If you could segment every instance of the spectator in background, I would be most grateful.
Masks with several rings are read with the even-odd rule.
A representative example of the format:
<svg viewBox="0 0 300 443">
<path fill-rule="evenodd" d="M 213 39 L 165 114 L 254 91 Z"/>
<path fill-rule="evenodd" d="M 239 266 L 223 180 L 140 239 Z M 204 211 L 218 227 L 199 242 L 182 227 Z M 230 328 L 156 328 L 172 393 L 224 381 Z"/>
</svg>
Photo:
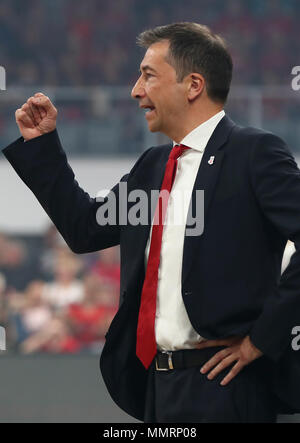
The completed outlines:
<svg viewBox="0 0 300 443">
<path fill-rule="evenodd" d="M 80 351 L 80 344 L 76 339 L 72 337 L 71 333 L 67 324 L 62 317 L 57 315 L 41 329 L 27 339 L 21 344 L 20 349 L 22 353 L 26 354 L 38 352 L 61 353 L 74 353 Z"/>
<path fill-rule="evenodd" d="M 48 303 L 44 301 L 43 296 L 44 282 L 40 281 L 32 281 L 28 286 L 25 291 L 19 299 L 18 303 L 14 305 L 16 309 L 15 315 L 12 317 L 15 325 L 17 338 L 16 336 L 17 343 L 19 343 L 26 339 L 33 334 L 34 334 L 43 328 L 49 323 L 53 316 L 52 311 Z"/>
<path fill-rule="evenodd" d="M 66 243 L 58 231 L 55 225 L 51 224 L 48 228 L 43 236 L 43 243 L 42 250 L 40 254 L 39 264 L 41 273 L 46 280 L 49 280 L 53 278 L 54 273 L 57 250 L 65 247 Z"/>
<path fill-rule="evenodd" d="M 105 334 L 117 310 L 118 293 L 113 286 L 107 285 L 103 285 L 100 278 L 94 274 L 90 274 L 85 277 L 84 282 L 84 299 L 79 303 L 70 304 L 65 310 L 56 312 L 49 316 L 47 321 L 42 322 L 40 317 L 46 317 L 40 315 L 40 311 L 33 310 L 30 302 L 30 308 L 24 311 L 23 316 L 23 323 L 29 322 L 32 326 L 40 326 L 35 328 L 35 332 L 31 326 L 32 333 L 21 344 L 20 349 L 22 353 L 46 352 L 53 353 L 72 353 L 82 351 L 92 351 L 96 347 L 97 352 L 103 343 Z M 32 299 L 36 302 L 36 295 Z"/>
<path fill-rule="evenodd" d="M 119 248 L 113 247 L 112 248 L 108 248 L 97 252 L 98 259 L 92 267 L 92 271 L 100 277 L 104 283 L 111 284 L 115 286 L 116 290 L 119 290 L 120 274 L 119 252 Z"/>
<path fill-rule="evenodd" d="M 6 284 L 9 288 L 11 286 L 21 291 L 27 283 L 28 277 L 30 273 L 31 264 L 28 256 L 28 252 L 25 243 L 18 240 L 12 239 L 5 235 L 0 233 L 0 271 L 6 279 Z"/>
<path fill-rule="evenodd" d="M 90 274 L 85 277 L 84 282 L 84 297 L 81 303 L 72 304 L 68 307 L 67 320 L 70 326 L 74 336 L 80 343 L 82 347 L 87 348 L 104 340 L 104 337 L 113 318 L 117 310 L 117 306 L 118 292 L 114 286 L 108 284 L 104 285 L 96 274 Z"/>
<path fill-rule="evenodd" d="M 73 303 L 80 302 L 83 298 L 83 284 L 77 277 L 78 274 L 82 267 L 81 259 L 70 252 L 68 248 L 57 249 L 55 258 L 54 281 L 45 285 L 44 298 L 55 310 L 60 310 Z"/>
<path fill-rule="evenodd" d="M 24 295 L 25 303 L 22 314 L 22 321 L 26 330 L 28 335 L 30 335 L 35 332 L 36 332 L 49 322 L 53 315 L 49 305 L 45 301 L 43 298 L 44 283 L 40 281 L 34 281 L 29 284 L 27 289 Z"/>
</svg>

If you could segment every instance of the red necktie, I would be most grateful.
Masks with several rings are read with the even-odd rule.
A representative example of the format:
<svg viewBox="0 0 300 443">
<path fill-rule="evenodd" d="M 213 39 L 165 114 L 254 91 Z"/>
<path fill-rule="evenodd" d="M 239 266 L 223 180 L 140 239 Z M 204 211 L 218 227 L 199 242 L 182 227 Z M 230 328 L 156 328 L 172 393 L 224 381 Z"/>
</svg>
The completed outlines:
<svg viewBox="0 0 300 443">
<path fill-rule="evenodd" d="M 175 145 L 171 151 L 166 165 L 165 172 L 155 212 L 153 224 L 150 248 L 147 265 L 145 278 L 142 291 L 137 330 L 136 354 L 147 370 L 156 354 L 155 324 L 156 304 L 158 277 L 158 272 L 162 239 L 163 227 L 169 195 L 171 191 L 176 173 L 177 163 L 177 159 L 181 156 L 183 152 L 189 148 L 183 145 Z M 164 193 L 161 191 L 169 191 Z"/>
</svg>

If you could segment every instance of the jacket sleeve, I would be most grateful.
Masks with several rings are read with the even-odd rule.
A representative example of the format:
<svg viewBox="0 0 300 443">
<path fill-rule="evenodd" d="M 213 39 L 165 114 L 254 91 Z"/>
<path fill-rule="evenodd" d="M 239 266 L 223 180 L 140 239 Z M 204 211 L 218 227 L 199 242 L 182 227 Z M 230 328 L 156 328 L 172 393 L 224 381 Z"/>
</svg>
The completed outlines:
<svg viewBox="0 0 300 443">
<path fill-rule="evenodd" d="M 116 223 L 104 225 L 98 224 L 96 216 L 99 207 L 107 202 L 107 197 L 101 200 L 90 197 L 78 184 L 60 142 L 57 131 L 55 130 L 50 133 L 35 138 L 25 143 L 22 136 L 2 151 L 24 183 L 30 188 L 63 237 L 70 248 L 74 253 L 85 253 L 92 252 L 119 244 L 120 240 L 120 227 L 118 223 L 118 213 L 116 217 Z M 148 150 L 142 154 L 130 173 L 123 176 L 118 184 L 116 184 L 110 192 L 114 192 L 116 199 L 116 211 L 118 207 L 120 182 L 127 182 Z"/>
<path fill-rule="evenodd" d="M 300 172 L 291 153 L 283 141 L 278 137 L 272 134 L 263 134 L 251 152 L 250 159 L 250 176 L 256 197 L 263 213 L 271 222 L 286 240 L 290 239 L 295 245 L 296 250 L 292 257 L 290 262 L 281 277 L 277 287 L 272 295 L 266 299 L 262 313 L 253 326 L 250 332 L 250 338 L 254 345 L 274 361 L 277 361 L 291 344 L 292 338 L 291 332 L 293 327 L 300 324 Z"/>
</svg>

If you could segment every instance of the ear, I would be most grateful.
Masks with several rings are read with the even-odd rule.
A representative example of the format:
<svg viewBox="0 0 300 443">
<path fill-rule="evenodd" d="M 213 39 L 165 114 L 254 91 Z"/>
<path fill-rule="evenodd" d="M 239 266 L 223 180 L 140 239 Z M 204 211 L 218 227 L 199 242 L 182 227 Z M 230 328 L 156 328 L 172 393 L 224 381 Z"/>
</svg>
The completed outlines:
<svg viewBox="0 0 300 443">
<path fill-rule="evenodd" d="M 188 76 L 189 77 L 188 82 L 188 100 L 191 101 L 195 100 L 197 97 L 201 95 L 205 87 L 205 80 L 203 76 L 201 74 L 197 73 L 193 73 Z"/>
</svg>

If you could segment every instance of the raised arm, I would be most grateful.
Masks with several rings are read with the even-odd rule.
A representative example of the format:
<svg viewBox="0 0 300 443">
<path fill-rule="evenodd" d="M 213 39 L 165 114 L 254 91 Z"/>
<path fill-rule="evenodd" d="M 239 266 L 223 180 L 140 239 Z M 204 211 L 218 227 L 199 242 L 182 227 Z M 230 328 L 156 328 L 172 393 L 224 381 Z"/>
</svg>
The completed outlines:
<svg viewBox="0 0 300 443">
<path fill-rule="evenodd" d="M 69 165 L 65 154 L 61 146 L 56 129 L 57 110 L 45 94 L 37 93 L 26 102 L 21 108 L 16 111 L 16 120 L 22 136 L 2 151 L 22 180 L 33 192 L 71 249 L 77 253 L 83 253 L 90 252 L 116 245 L 119 243 L 120 232 L 118 224 L 101 226 L 97 223 L 96 213 L 100 205 L 105 203 L 97 201 L 81 189 L 74 177 L 74 173 Z M 118 202 L 119 183 L 112 189 Z M 120 180 L 126 182 L 128 174 Z"/>
</svg>

